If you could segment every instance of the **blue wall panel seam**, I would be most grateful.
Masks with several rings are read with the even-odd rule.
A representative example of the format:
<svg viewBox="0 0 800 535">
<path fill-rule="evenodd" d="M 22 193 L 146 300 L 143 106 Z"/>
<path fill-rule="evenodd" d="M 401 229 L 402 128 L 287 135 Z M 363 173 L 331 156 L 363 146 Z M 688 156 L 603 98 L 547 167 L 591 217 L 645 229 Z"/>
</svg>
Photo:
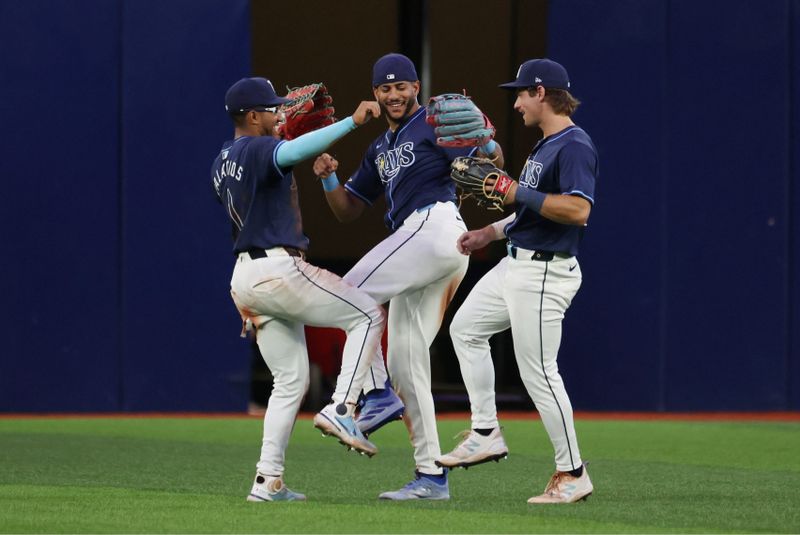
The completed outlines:
<svg viewBox="0 0 800 535">
<path fill-rule="evenodd" d="M 787 234 L 786 241 L 787 249 L 786 294 L 786 354 L 784 367 L 786 380 L 785 389 L 786 398 L 785 406 L 787 410 L 792 408 L 793 402 L 792 394 L 793 390 L 792 357 L 798 334 L 793 332 L 795 309 L 798 305 L 793 299 L 797 276 L 795 269 L 795 253 L 794 248 L 795 238 L 796 212 L 794 208 L 796 171 L 794 167 L 795 153 L 798 149 L 794 138 L 796 114 L 795 105 L 795 59 L 794 55 L 795 45 L 794 35 L 795 17 L 795 5 L 798 0 L 787 0 L 787 66 L 788 74 L 787 78 L 788 86 L 787 141 L 787 178 L 786 215 Z"/>
<path fill-rule="evenodd" d="M 125 221 L 124 212 L 125 207 L 124 198 L 124 70 L 124 19 L 125 9 L 124 0 L 118 0 L 118 89 L 118 106 L 117 110 L 118 116 L 118 200 L 118 244 L 117 272 L 118 284 L 117 290 L 118 320 L 118 346 L 117 351 L 118 373 L 118 402 L 117 410 L 125 410 L 125 375 L 124 371 L 125 357 L 125 295 L 124 288 L 125 256 L 124 225 Z"/>
<path fill-rule="evenodd" d="M 661 132 L 661 196 L 660 247 L 661 255 L 660 270 L 659 315 L 658 322 L 659 326 L 658 373 L 658 411 L 667 411 L 667 376 L 668 304 L 668 294 L 669 272 L 667 259 L 669 252 L 669 209 L 668 205 L 669 163 L 669 111 L 668 107 L 670 102 L 669 96 L 670 42 L 670 0 L 664 0 L 664 51 L 662 62 L 663 93 L 662 97 L 661 116 L 662 125 Z"/>
</svg>

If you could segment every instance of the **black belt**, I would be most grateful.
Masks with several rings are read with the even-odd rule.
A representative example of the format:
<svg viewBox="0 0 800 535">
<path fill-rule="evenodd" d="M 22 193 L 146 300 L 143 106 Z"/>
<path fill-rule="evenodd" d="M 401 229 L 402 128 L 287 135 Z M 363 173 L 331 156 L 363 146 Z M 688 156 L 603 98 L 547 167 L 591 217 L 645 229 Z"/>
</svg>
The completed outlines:
<svg viewBox="0 0 800 535">
<path fill-rule="evenodd" d="M 518 247 L 511 245 L 511 243 L 507 243 L 507 249 L 508 255 L 515 259 L 524 259 L 547 262 L 552 260 L 556 257 L 563 258 L 567 258 L 572 255 L 550 251 L 542 250 L 524 250 L 524 255 Z"/>
<path fill-rule="evenodd" d="M 263 249 L 250 249 L 246 251 L 250 258 L 254 260 L 268 257 L 267 251 Z M 298 257 L 303 257 L 303 252 L 298 249 L 291 247 L 287 247 L 283 246 L 285 247 L 281 247 L 289 256 Z"/>
</svg>

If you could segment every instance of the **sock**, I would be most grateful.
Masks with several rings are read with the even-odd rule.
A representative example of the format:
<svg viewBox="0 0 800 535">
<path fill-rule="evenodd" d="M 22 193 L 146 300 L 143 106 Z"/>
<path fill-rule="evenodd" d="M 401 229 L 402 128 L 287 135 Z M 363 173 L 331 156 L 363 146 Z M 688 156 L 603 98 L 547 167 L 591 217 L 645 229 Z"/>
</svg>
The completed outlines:
<svg viewBox="0 0 800 535">
<path fill-rule="evenodd" d="M 438 484 L 445 484 L 447 481 L 447 471 L 445 470 L 442 474 L 436 475 L 418 472 L 419 477 L 425 477 L 432 480 Z"/>
<path fill-rule="evenodd" d="M 493 428 L 489 429 L 474 429 L 472 430 L 483 436 L 488 436 L 492 433 L 493 429 Z"/>
<path fill-rule="evenodd" d="M 584 469 L 582 464 L 580 467 L 574 470 L 570 471 L 569 472 L 570 475 L 577 478 L 582 476 Z"/>
</svg>

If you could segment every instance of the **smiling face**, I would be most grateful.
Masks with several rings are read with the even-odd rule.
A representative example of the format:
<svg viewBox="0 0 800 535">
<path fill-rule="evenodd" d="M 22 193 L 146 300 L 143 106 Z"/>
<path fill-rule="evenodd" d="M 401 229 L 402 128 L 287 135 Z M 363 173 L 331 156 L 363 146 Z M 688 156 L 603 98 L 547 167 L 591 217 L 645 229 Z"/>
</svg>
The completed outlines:
<svg viewBox="0 0 800 535">
<path fill-rule="evenodd" d="M 399 81 L 394 83 L 381 84 L 373 89 L 374 95 L 382 110 L 390 124 L 397 124 L 407 117 L 414 113 L 419 107 L 417 100 L 417 96 L 420 88 L 420 82 Z"/>
<path fill-rule="evenodd" d="M 544 108 L 544 101 L 545 89 L 540 86 L 533 88 L 525 88 L 517 90 L 517 97 L 514 104 L 514 109 L 523 115 L 523 119 L 525 126 L 529 127 L 538 126 L 542 120 L 542 115 Z"/>
</svg>

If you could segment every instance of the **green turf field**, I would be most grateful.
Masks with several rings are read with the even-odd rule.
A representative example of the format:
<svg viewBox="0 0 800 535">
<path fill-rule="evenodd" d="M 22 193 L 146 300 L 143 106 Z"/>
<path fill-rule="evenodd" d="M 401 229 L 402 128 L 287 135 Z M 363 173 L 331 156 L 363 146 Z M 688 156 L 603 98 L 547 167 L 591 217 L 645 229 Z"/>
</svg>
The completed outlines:
<svg viewBox="0 0 800 535">
<path fill-rule="evenodd" d="M 552 450 L 539 421 L 505 421 L 505 434 L 511 453 L 507 460 L 451 473 L 449 502 L 388 502 L 376 500 L 381 491 L 399 488 L 412 477 L 413 463 L 405 426 L 395 422 L 372 437 L 382 451 L 372 459 L 346 452 L 334 439 L 321 437 L 309 420 L 298 420 L 288 452 L 286 481 L 289 487 L 307 494 L 308 503 L 245 503 L 260 447 L 260 419 L 0 419 L 0 533 L 61 532 L 84 533 L 253 533 L 257 532 L 378 533 L 691 532 L 800 532 L 800 423 L 577 421 L 577 430 L 596 490 L 588 501 L 572 505 L 536 506 L 526 504 L 527 498 L 542 491 L 552 471 Z M 466 421 L 442 421 L 439 426 L 443 449 L 449 450 Z"/>
</svg>

